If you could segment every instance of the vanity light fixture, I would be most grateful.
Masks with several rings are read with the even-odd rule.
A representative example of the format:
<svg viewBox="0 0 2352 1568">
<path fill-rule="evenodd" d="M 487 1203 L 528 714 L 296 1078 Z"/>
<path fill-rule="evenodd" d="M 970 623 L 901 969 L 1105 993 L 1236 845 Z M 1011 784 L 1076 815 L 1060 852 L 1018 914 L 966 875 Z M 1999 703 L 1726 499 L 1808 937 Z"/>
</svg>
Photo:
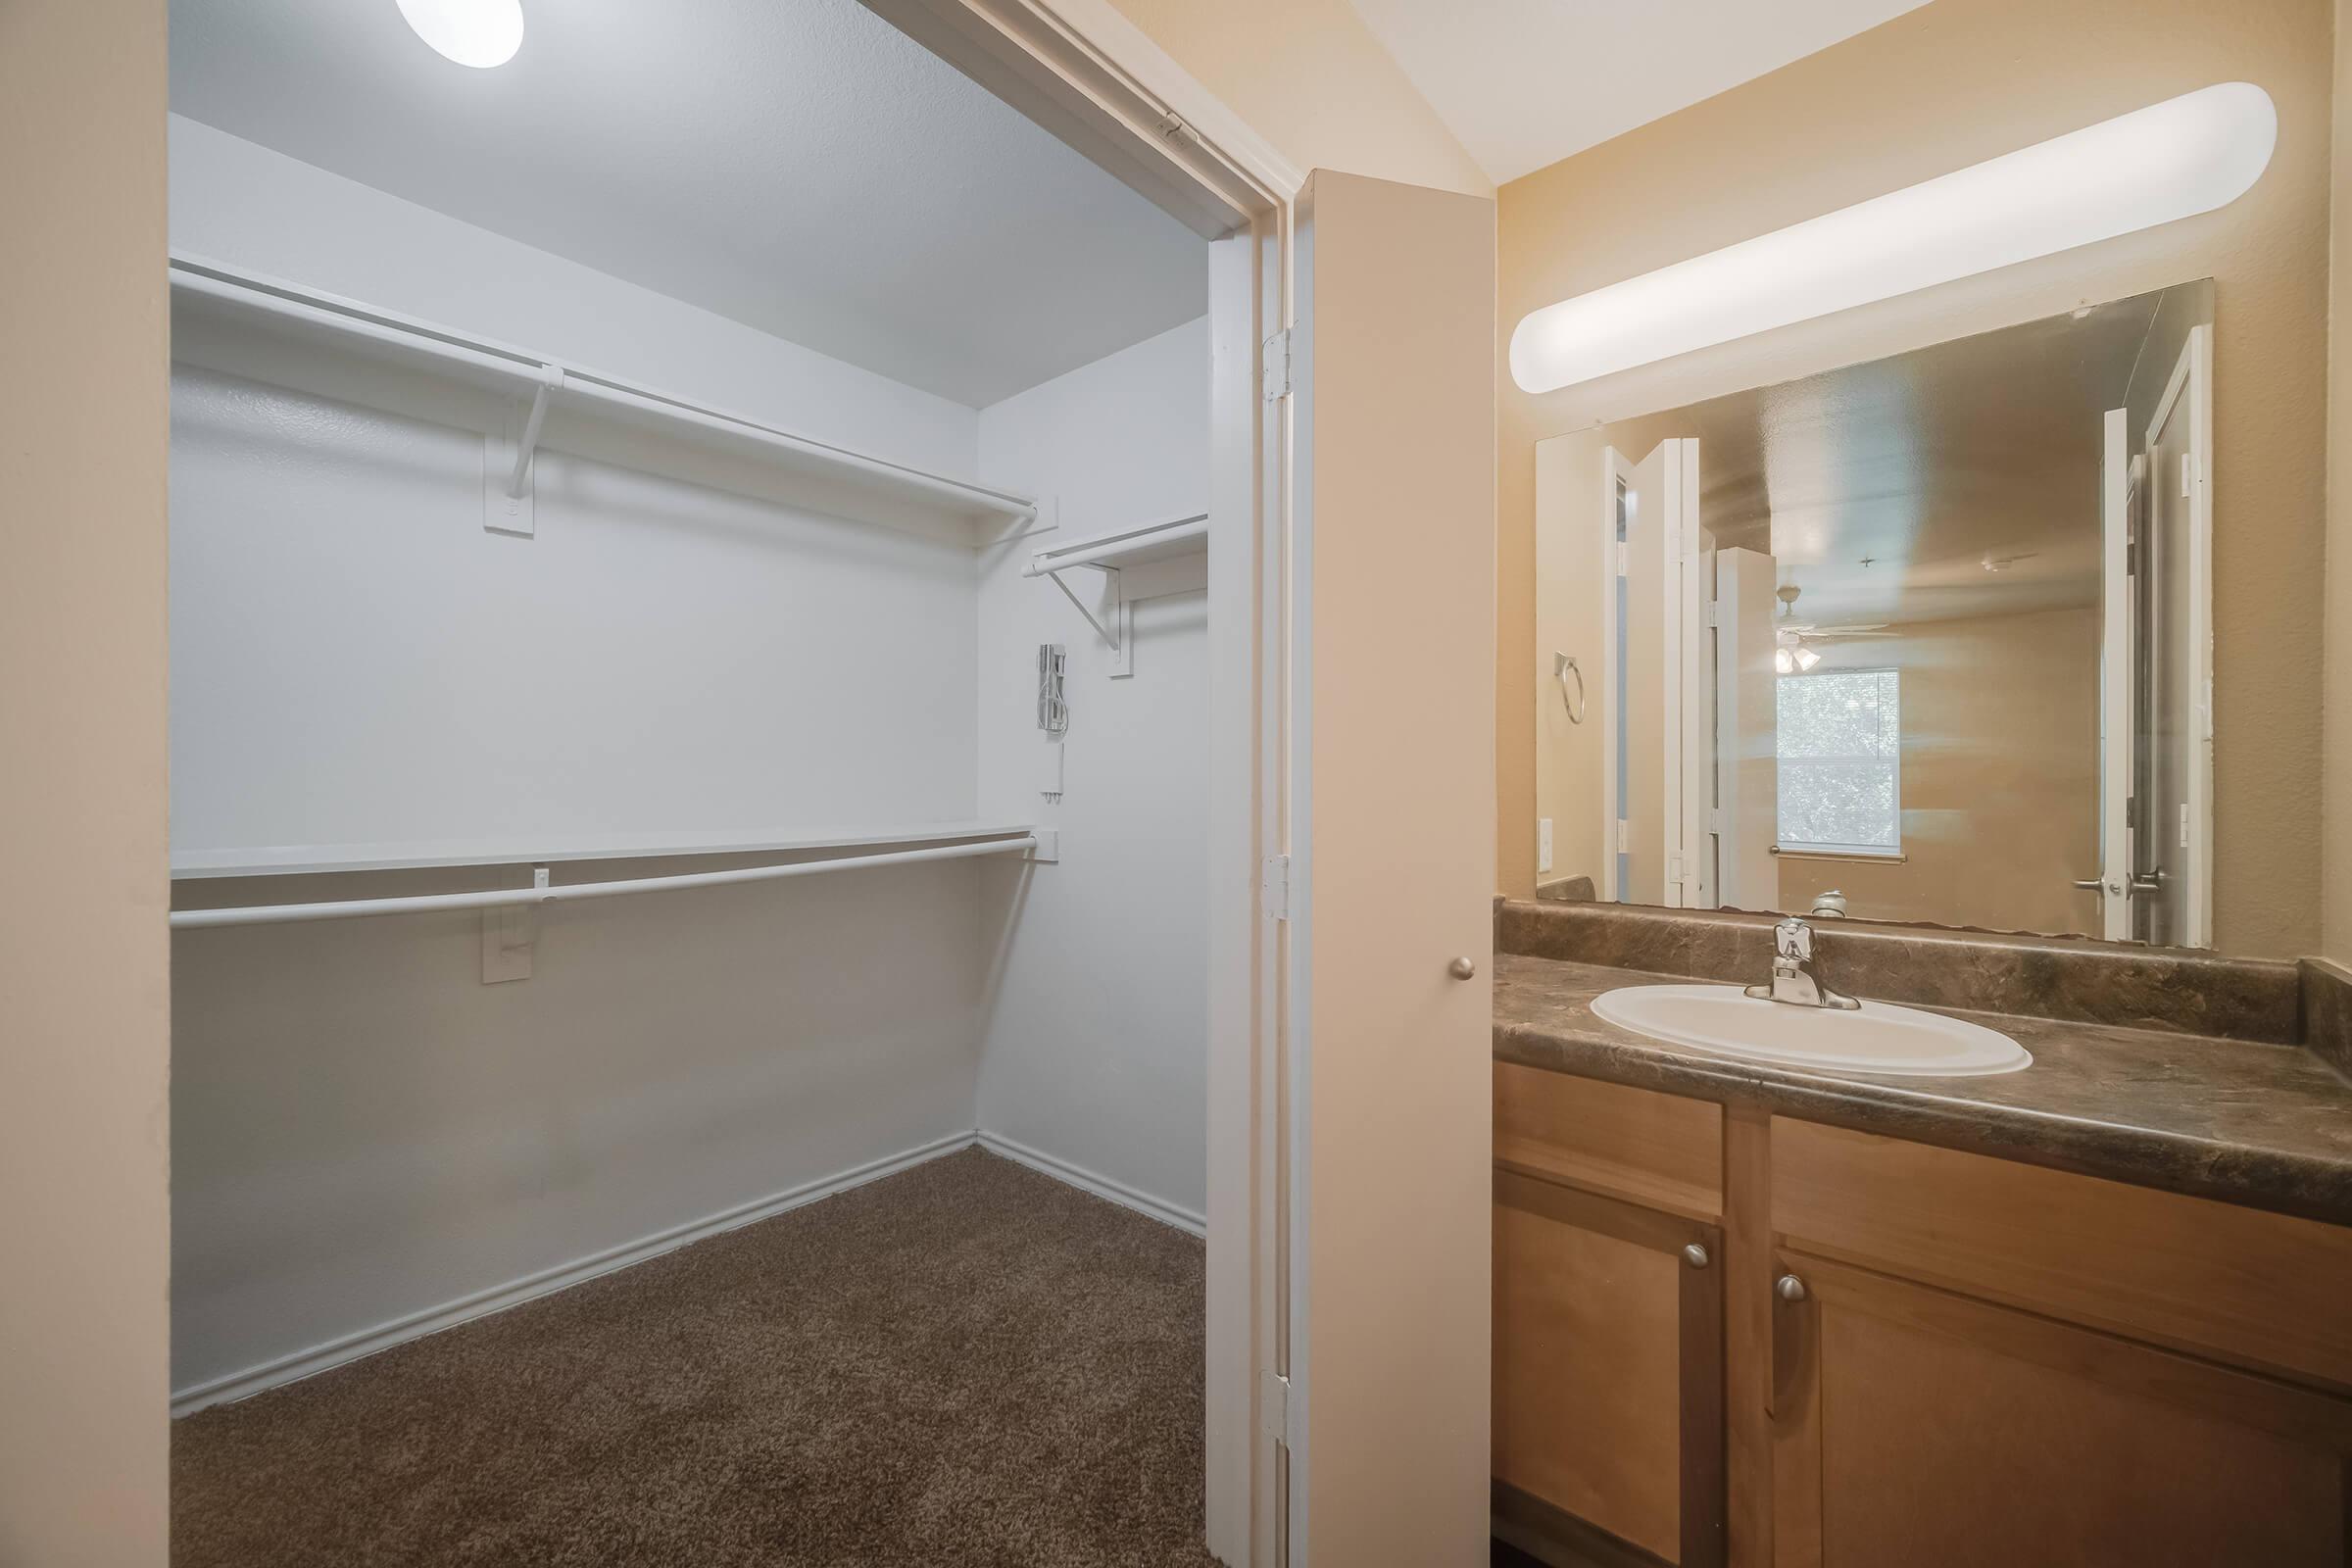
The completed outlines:
<svg viewBox="0 0 2352 1568">
<path fill-rule="evenodd" d="M 2212 85 L 1944 175 L 1531 312 L 1516 326 L 1509 346 L 1513 378 L 1523 391 L 1544 393 L 1618 371 L 2218 209 L 2249 190 L 2268 166 L 2278 134 L 2276 107 L 2262 87 L 2243 81 Z"/>
<path fill-rule="evenodd" d="M 396 0 L 401 14 L 415 32 L 434 50 L 458 64 L 479 69 L 496 68 L 514 58 L 525 31 L 520 0 Z"/>
</svg>

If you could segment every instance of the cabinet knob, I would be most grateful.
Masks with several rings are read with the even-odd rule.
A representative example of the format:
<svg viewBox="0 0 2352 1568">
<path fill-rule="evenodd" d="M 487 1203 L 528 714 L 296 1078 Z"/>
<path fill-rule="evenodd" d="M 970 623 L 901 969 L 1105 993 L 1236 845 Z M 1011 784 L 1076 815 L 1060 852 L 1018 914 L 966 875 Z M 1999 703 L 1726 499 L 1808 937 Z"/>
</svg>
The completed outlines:
<svg viewBox="0 0 2352 1568">
<path fill-rule="evenodd" d="M 1448 971 L 1453 978 L 1464 981 L 1474 978 L 1477 972 L 1477 967 L 1474 961 L 1466 956 L 1456 956 L 1448 966 Z"/>
<path fill-rule="evenodd" d="M 1711 1261 L 1709 1252 L 1703 1245 L 1694 1242 L 1687 1245 L 1681 1250 L 1683 1258 L 1690 1267 L 1704 1269 Z"/>
<path fill-rule="evenodd" d="M 1807 1298 L 1807 1288 L 1798 1276 L 1790 1273 L 1782 1275 L 1776 1282 L 1775 1292 L 1782 1300 L 1792 1302 L 1802 1301 Z"/>
</svg>

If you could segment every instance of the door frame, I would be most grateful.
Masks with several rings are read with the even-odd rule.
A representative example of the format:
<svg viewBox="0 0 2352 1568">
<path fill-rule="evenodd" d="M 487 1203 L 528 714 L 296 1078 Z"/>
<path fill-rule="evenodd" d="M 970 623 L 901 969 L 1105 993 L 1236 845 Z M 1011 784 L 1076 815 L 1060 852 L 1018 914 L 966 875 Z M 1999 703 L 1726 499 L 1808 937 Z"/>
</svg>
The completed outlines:
<svg viewBox="0 0 2352 1568">
<path fill-rule="evenodd" d="M 1296 203 L 1305 178 L 1106 0 L 862 0 L 863 4 L 1184 223 L 1210 245 L 1209 858 L 1207 1063 L 1206 1544 L 1234 1568 L 1276 1568 L 1302 1535 L 1303 1460 L 1287 1444 L 1306 1389 L 1290 1385 L 1290 1281 L 1302 1267 L 1305 1241 L 1293 1165 L 1304 1121 L 1306 1021 L 1292 1000 L 1304 996 L 1309 915 L 1287 897 L 1307 876 L 1306 796 L 1295 776 L 1295 737 L 1306 731 L 1308 688 L 1295 677 L 1295 563 L 1304 562 L 1306 518 L 1294 497 L 1292 349 Z"/>
<path fill-rule="evenodd" d="M 1622 894 L 1618 867 L 1625 832 L 1619 782 L 1621 723 L 1618 585 L 1626 576 L 1630 536 L 1622 550 L 1615 536 L 1617 488 L 1662 448 L 1662 483 L 1655 517 L 1661 532 L 1661 733 L 1664 749 L 1661 818 L 1661 907 L 1713 906 L 1712 877 L 1702 869 L 1701 849 L 1710 830 L 1713 800 L 1709 659 L 1704 638 L 1708 594 L 1699 543 L 1698 489 L 1699 443 L 1697 437 L 1665 437 L 1650 452 L 1633 460 L 1612 445 L 1602 446 L 1600 469 L 1601 700 L 1603 849 L 1600 901 L 1617 902 Z M 1637 526 L 1646 514 L 1637 505 Z"/>
<path fill-rule="evenodd" d="M 2194 755 L 2188 773 L 2189 840 L 2188 848 L 2189 895 L 2183 902 L 2183 947 L 2213 946 L 2213 814 L 2214 663 L 2212 599 L 2212 326 L 2201 322 L 2189 330 L 2186 344 L 2139 439 L 2145 452 L 2185 398 L 2187 410 L 2191 472 L 2186 477 L 2190 514 L 2188 635 L 2193 662 Z M 2167 482 L 2166 475 L 2149 473 L 2150 486 Z"/>
<path fill-rule="evenodd" d="M 2098 855 L 2096 894 L 2101 906 L 2102 938 L 2109 941 L 2130 940 L 2132 925 L 2129 885 L 2132 873 L 2132 852 L 2127 809 L 2132 787 L 2134 737 L 2132 588 L 2130 579 L 2130 541 L 2132 458 L 2128 410 L 2119 408 L 2105 413 L 2102 489 L 2102 550 Z"/>
<path fill-rule="evenodd" d="M 1635 465 L 1612 445 L 1604 445 L 1600 454 L 1599 539 L 1600 558 L 1597 572 L 1602 606 L 1598 681 L 1602 810 L 1599 902 L 1618 903 L 1623 895 L 1619 865 L 1625 851 L 1624 802 L 1620 799 L 1619 770 L 1621 765 L 1619 730 L 1624 718 L 1619 687 L 1625 676 L 1619 652 L 1621 584 L 1627 580 L 1627 555 L 1631 540 L 1619 541 L 1616 532 L 1619 485 L 1630 486 Z"/>
</svg>

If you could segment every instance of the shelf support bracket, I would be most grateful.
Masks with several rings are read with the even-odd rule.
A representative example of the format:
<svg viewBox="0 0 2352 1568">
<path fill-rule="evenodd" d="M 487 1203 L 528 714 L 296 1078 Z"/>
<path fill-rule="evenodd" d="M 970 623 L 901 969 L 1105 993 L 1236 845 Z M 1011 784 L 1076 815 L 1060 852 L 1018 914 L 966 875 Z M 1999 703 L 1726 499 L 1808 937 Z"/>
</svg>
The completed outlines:
<svg viewBox="0 0 2352 1568">
<path fill-rule="evenodd" d="M 517 449 L 514 469 L 506 492 L 511 499 L 520 499 L 530 478 L 536 448 L 553 395 L 563 389 L 565 374 L 561 367 L 551 364 L 542 367 L 542 380 L 536 391 Z"/>
<path fill-rule="evenodd" d="M 485 906 L 481 911 L 481 978 L 484 985 L 527 979 L 532 975 L 538 925 L 536 903 Z M 533 890 L 542 892 L 550 887 L 549 867 L 542 865 L 533 867 Z"/>
<path fill-rule="evenodd" d="M 1114 655 L 1113 678 L 1132 676 L 1132 606 L 1125 596 L 1118 568 L 1092 564 L 1079 564 L 1103 574 L 1107 591 L 1109 625 L 1071 589 L 1058 569 L 1043 571 L 1079 612 Z"/>
<path fill-rule="evenodd" d="M 565 374 L 561 366 L 551 363 L 541 366 L 540 379 L 521 428 L 511 449 L 503 436 L 495 434 L 485 438 L 485 528 L 524 536 L 535 535 L 534 461 L 544 422 L 555 395 L 564 390 Z M 502 487 L 493 495 L 497 472 L 507 470 Z"/>
</svg>

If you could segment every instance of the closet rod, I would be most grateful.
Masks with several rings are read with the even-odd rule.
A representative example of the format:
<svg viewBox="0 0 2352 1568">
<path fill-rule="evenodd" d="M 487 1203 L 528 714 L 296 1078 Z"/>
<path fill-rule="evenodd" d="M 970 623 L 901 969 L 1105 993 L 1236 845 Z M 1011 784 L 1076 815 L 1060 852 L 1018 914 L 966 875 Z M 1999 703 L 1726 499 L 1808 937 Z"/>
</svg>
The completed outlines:
<svg viewBox="0 0 2352 1568">
<path fill-rule="evenodd" d="M 522 906 L 804 876 L 838 871 L 1034 851 L 1041 843 L 1034 833 L 1015 837 L 909 851 L 784 864 L 621 880 L 460 893 L 172 911 L 169 918 L 172 928 L 257 925 L 444 910 Z"/>
<path fill-rule="evenodd" d="M 964 482 L 797 434 L 620 379 L 275 279 L 243 273 L 211 262 L 174 255 L 169 266 L 173 292 L 208 299 L 498 377 L 534 396 L 550 385 L 550 371 L 562 371 L 561 397 L 602 404 L 634 415 L 744 440 L 896 488 L 915 491 L 964 508 L 1028 523 L 1037 517 L 1038 505 L 1028 498 Z"/>
</svg>

